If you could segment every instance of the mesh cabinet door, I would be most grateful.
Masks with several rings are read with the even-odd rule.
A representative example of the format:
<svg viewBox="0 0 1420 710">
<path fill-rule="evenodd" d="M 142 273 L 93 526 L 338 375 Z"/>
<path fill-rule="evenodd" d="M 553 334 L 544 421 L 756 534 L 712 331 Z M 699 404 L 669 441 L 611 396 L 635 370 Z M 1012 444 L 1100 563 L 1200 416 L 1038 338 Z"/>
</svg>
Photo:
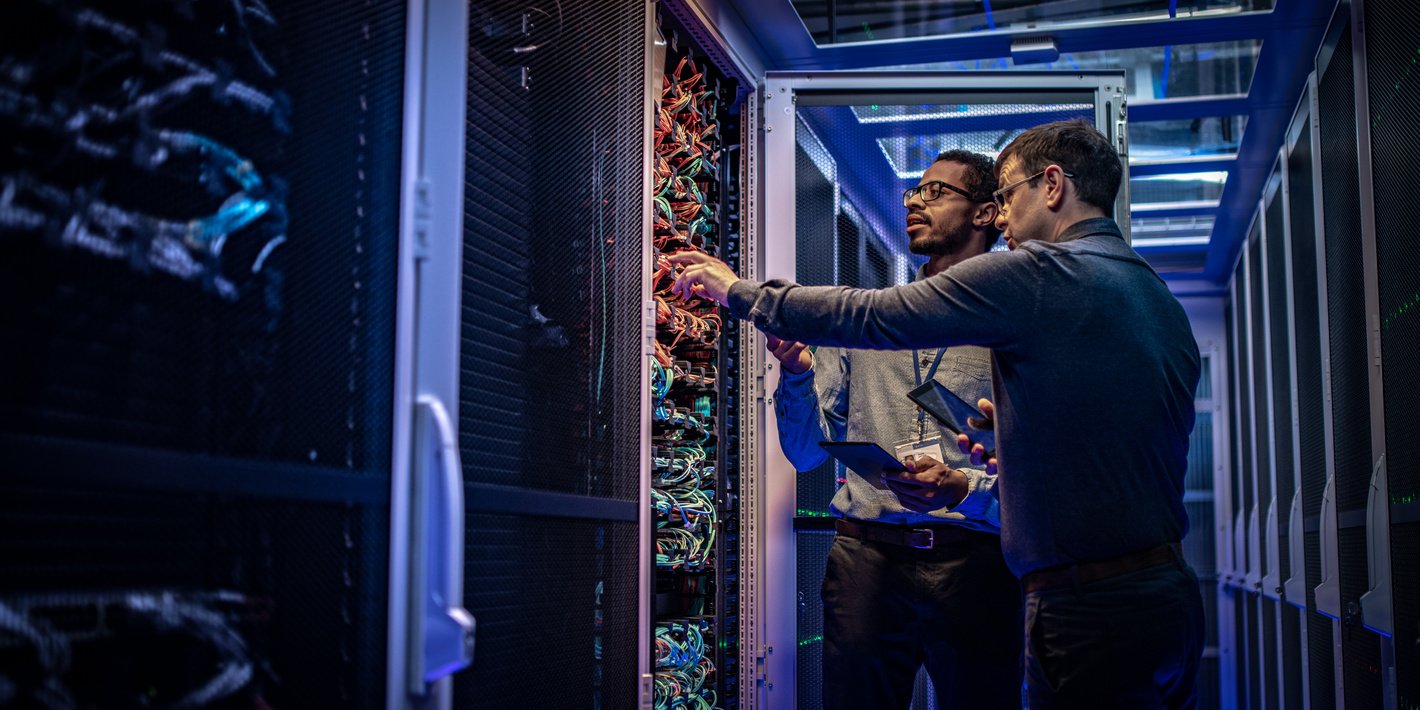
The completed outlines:
<svg viewBox="0 0 1420 710">
<path fill-rule="evenodd" d="M 262 701 L 278 707 L 380 707 L 386 694 L 390 484 L 394 454 L 397 309 L 401 159 L 407 2 L 378 0 L 353 6 L 328 0 L 100 3 L 17 0 L 0 7 L 0 135 L 0 308 L 1 368 L 10 375 L 0 409 L 0 606 L 37 646 L 0 639 L 0 682 L 32 699 L 47 691 L 86 706 Z M 39 676 L 12 676 L 15 669 L 36 667 Z"/>
<path fill-rule="evenodd" d="M 638 690 L 642 402 L 647 385 L 642 369 L 643 236 L 648 19 L 646 3 L 540 3 L 476 0 L 469 5 L 460 355 L 459 440 L 467 498 L 464 603 L 479 622 L 477 655 L 471 669 L 455 678 L 455 707 L 521 708 L 540 704 L 582 707 L 634 707 Z"/>
</svg>

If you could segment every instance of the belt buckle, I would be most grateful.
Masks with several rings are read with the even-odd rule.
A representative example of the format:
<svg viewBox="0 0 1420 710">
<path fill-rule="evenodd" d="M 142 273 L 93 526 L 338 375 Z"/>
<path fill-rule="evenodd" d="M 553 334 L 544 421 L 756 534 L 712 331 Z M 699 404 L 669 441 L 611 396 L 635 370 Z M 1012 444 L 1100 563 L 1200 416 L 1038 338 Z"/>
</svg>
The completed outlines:
<svg viewBox="0 0 1420 710">
<path fill-rule="evenodd" d="M 923 534 L 927 535 L 925 544 L 920 544 L 912 543 L 911 546 L 916 549 L 933 549 L 934 545 L 934 530 L 927 528 L 923 529 L 912 529 L 907 533 L 914 536 Z"/>
</svg>

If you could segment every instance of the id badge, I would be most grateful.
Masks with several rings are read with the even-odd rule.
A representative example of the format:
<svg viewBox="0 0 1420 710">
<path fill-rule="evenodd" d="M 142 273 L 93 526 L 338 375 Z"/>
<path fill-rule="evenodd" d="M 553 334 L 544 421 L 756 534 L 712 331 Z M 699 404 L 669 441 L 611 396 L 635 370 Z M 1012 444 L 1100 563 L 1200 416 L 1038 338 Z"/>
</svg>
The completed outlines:
<svg viewBox="0 0 1420 710">
<path fill-rule="evenodd" d="M 895 458 L 901 462 L 913 461 L 922 456 L 929 456 L 938 461 L 944 461 L 945 457 L 942 448 L 942 439 L 939 435 L 930 438 L 921 440 L 915 438 L 895 446 Z"/>
</svg>

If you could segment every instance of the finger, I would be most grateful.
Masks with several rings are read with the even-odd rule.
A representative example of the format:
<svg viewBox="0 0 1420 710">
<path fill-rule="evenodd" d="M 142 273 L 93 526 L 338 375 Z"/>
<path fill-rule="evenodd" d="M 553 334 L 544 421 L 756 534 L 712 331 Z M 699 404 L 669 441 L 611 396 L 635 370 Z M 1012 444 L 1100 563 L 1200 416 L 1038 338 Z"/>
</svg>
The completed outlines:
<svg viewBox="0 0 1420 710">
<path fill-rule="evenodd" d="M 990 400 L 986 398 L 981 398 L 978 402 L 978 408 L 985 417 L 994 421 L 995 416 L 994 407 L 994 403 Z"/>
<path fill-rule="evenodd" d="M 988 458 L 984 446 L 980 444 L 975 444 L 972 448 L 970 452 L 972 463 L 976 465 L 981 465 Z"/>
<path fill-rule="evenodd" d="M 910 501 L 914 501 L 923 504 L 928 504 L 935 493 L 935 489 L 924 489 L 920 487 L 905 485 L 900 481 L 891 478 L 887 480 L 888 488 L 901 500 L 905 502 Z"/>
<path fill-rule="evenodd" d="M 986 465 L 985 471 L 987 475 L 996 475 L 998 470 L 998 463 L 995 457 L 989 459 Z"/>
<path fill-rule="evenodd" d="M 958 434 L 957 439 L 957 445 L 962 454 L 971 454 L 972 443 L 969 437 L 965 434 Z"/>
<path fill-rule="evenodd" d="M 771 334 L 766 334 L 766 347 L 773 352 L 777 352 L 778 349 L 785 341 Z"/>
</svg>

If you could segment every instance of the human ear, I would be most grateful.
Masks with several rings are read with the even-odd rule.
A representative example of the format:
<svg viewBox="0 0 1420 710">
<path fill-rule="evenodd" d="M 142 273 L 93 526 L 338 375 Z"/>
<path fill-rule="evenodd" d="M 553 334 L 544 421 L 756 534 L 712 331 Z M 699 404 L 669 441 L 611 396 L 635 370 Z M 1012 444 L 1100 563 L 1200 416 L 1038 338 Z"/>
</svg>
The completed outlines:
<svg viewBox="0 0 1420 710">
<path fill-rule="evenodd" d="M 998 215 L 998 208 L 994 202 L 988 202 L 979 206 L 973 220 L 974 225 L 980 227 L 984 227 L 994 223 Z"/>
</svg>

